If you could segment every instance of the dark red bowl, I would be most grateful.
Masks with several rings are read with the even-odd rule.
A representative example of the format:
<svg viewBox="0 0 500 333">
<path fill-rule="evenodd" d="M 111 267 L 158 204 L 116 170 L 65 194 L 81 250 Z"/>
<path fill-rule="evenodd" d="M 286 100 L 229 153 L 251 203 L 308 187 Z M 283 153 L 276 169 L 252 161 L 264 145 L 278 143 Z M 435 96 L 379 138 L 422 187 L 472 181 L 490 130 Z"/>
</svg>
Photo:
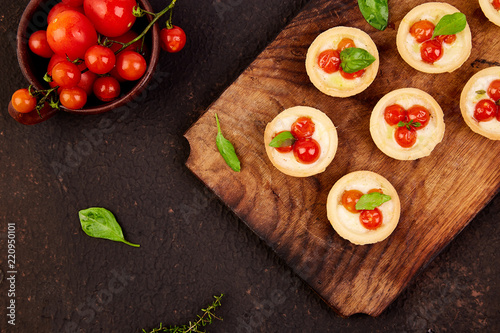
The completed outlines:
<svg viewBox="0 0 500 333">
<path fill-rule="evenodd" d="M 53 6 L 61 1 L 59 0 L 32 0 L 27 6 L 21 18 L 17 34 L 17 54 L 19 65 L 23 74 L 26 78 L 35 88 L 40 90 L 49 88 L 48 84 L 43 79 L 49 60 L 40 57 L 31 52 L 28 45 L 29 36 L 36 31 L 47 28 L 47 17 L 48 13 Z M 89 99 L 86 106 L 82 109 L 76 110 L 71 110 L 61 106 L 61 110 L 71 113 L 82 114 L 97 114 L 106 112 L 124 105 L 132 101 L 145 89 L 152 78 L 157 65 L 160 51 L 160 46 L 159 29 L 156 23 L 147 34 L 146 43 L 149 53 L 146 59 L 148 67 L 144 75 L 140 80 L 132 82 L 122 83 L 122 95 L 117 99 L 108 103 L 101 102 L 94 98 Z M 138 18 L 135 23 L 133 29 L 138 33 L 142 32 L 144 27 L 152 20 L 152 16 L 148 15 L 143 18 Z M 138 0 L 139 5 L 144 9 L 150 12 L 154 12 L 147 0 Z"/>
</svg>

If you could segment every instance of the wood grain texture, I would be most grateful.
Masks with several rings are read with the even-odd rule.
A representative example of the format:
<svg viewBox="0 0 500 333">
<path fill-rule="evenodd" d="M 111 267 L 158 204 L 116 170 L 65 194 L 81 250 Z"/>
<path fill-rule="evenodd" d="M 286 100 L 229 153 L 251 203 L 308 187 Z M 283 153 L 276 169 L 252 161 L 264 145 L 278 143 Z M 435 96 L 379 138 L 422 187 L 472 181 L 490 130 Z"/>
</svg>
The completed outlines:
<svg viewBox="0 0 500 333">
<path fill-rule="evenodd" d="M 476 1 L 447 1 L 467 15 L 473 36 L 472 55 L 461 68 L 452 73 L 435 75 L 418 72 L 404 62 L 396 50 L 396 32 L 400 21 L 409 10 L 424 1 L 389 1 L 391 25 L 383 32 L 370 27 L 361 16 L 356 1 L 312 0 L 306 7 L 185 134 L 191 145 L 191 154 L 186 165 L 212 190 L 312 287 L 329 305 L 345 316 L 363 312 L 376 317 L 392 302 L 418 272 L 452 240 L 496 193 L 500 186 L 500 142 L 491 141 L 472 132 L 462 119 L 459 108 L 460 93 L 468 78 L 481 69 L 498 64 L 500 51 L 499 28 L 487 21 Z M 392 183 L 400 195 L 402 212 L 398 227 L 387 240 L 373 245 L 356 246 L 338 236 L 326 218 L 326 202 L 328 193 L 333 184 L 345 174 L 358 170 L 370 170 L 380 173 Z M 383 154 L 372 141 L 369 130 L 370 114 L 377 101 L 390 91 L 405 87 L 415 87 L 430 93 L 442 107 L 445 115 L 446 130 L 444 139 L 428 157 L 415 161 L 397 161 Z M 336 157 L 324 173 L 303 179 L 286 176 L 273 167 L 267 156 L 262 142 L 265 125 L 284 109 L 297 105 L 306 105 L 320 109 L 331 118 L 339 133 L 339 146 Z M 307 49 L 316 36 L 327 29 L 340 25 L 352 26 L 367 31 L 377 45 L 380 55 L 380 70 L 373 84 L 361 94 L 348 98 L 333 98 L 319 92 L 309 81 L 304 65 Z M 219 115 L 224 136 L 233 142 L 242 163 L 242 171 L 236 174 L 226 166 L 215 145 L 216 127 L 214 112 Z"/>
</svg>

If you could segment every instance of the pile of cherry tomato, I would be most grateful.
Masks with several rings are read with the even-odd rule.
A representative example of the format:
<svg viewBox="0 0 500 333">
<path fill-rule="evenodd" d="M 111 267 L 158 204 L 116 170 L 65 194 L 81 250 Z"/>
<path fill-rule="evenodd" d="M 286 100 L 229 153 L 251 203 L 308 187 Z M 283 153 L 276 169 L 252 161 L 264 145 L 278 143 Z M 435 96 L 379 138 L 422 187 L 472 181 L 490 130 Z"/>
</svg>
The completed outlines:
<svg viewBox="0 0 500 333">
<path fill-rule="evenodd" d="M 80 109 L 85 106 L 88 96 L 94 94 L 100 101 L 109 102 L 119 98 L 121 91 L 120 82 L 139 80 L 144 74 L 148 66 L 143 54 L 145 50 L 144 37 L 130 30 L 135 23 L 138 10 L 136 0 L 63 0 L 51 9 L 47 17 L 47 29 L 34 32 L 30 37 L 28 43 L 30 50 L 38 56 L 50 59 L 44 79 L 49 83 L 51 89 L 39 91 L 32 89 L 20 89 L 13 94 L 11 102 L 14 109 L 21 113 L 27 113 L 43 106 L 45 96 L 52 93 L 58 97 L 51 96 L 52 107 L 61 105 L 68 109 Z M 186 44 L 186 35 L 182 29 L 171 25 L 171 15 L 166 28 L 162 28 L 160 36 L 161 47 L 168 52 L 179 52 Z M 145 12 L 159 17 L 169 11 L 164 10 L 157 14 Z M 169 6 L 175 5 L 175 0 Z"/>
</svg>

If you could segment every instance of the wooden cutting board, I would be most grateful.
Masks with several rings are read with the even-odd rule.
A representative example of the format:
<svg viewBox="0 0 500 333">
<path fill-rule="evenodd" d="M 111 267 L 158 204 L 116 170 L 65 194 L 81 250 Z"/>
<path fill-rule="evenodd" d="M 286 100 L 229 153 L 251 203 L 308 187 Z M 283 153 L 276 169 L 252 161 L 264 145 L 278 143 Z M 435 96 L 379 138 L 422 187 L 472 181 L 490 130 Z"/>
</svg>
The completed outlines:
<svg viewBox="0 0 500 333">
<path fill-rule="evenodd" d="M 345 316 L 363 312 L 376 317 L 395 299 L 408 284 L 471 220 L 497 192 L 500 186 L 500 142 L 489 140 L 472 132 L 462 119 L 459 107 L 460 93 L 467 80 L 481 69 L 500 64 L 500 29 L 485 18 L 476 1 L 447 1 L 467 15 L 473 36 L 472 55 L 461 68 L 450 74 L 431 75 L 416 71 L 402 60 L 396 49 L 396 32 L 401 20 L 410 9 L 426 1 L 389 1 L 391 25 L 384 31 L 377 31 L 366 23 L 358 10 L 357 1 L 311 0 L 305 8 L 185 134 L 191 145 L 191 154 L 186 164 L 213 191 L 303 279 L 332 307 Z M 387 240 L 373 245 L 356 246 L 338 236 L 328 221 L 325 207 L 329 190 L 337 180 L 346 174 L 358 170 L 371 170 L 385 176 L 395 187 L 400 194 L 402 213 L 398 227 Z M 444 109 L 446 128 L 444 139 L 428 157 L 415 161 L 398 161 L 385 156 L 373 143 L 369 130 L 370 114 L 377 101 L 388 92 L 403 87 L 415 87 L 430 93 Z M 334 160 L 323 174 L 303 179 L 286 176 L 273 167 L 266 155 L 263 139 L 266 124 L 285 108 L 303 105 L 319 108 L 330 117 L 338 129 L 339 147 Z M 307 49 L 318 34 L 334 26 L 340 25 L 357 27 L 367 32 L 377 45 L 380 55 L 380 68 L 377 78 L 369 88 L 357 96 L 342 99 L 325 96 L 310 83 L 304 66 Z M 216 128 L 214 113 L 219 115 L 223 133 L 234 145 L 242 163 L 240 174 L 229 169 L 218 152 L 215 144 Z"/>
</svg>

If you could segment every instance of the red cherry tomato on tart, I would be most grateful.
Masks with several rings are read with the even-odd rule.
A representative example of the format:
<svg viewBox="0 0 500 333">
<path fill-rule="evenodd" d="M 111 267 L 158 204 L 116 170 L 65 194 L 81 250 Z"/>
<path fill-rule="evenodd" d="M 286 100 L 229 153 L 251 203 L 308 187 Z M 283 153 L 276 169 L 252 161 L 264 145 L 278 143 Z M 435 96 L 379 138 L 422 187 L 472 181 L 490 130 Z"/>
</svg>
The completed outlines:
<svg viewBox="0 0 500 333">
<path fill-rule="evenodd" d="M 315 140 L 311 138 L 303 138 L 298 140 L 294 143 L 293 150 L 294 155 L 297 161 L 304 164 L 311 164 L 317 161 L 319 158 L 321 151 L 319 143 Z"/>
<path fill-rule="evenodd" d="M 123 51 L 118 54 L 116 61 L 116 66 L 117 72 L 122 78 L 126 80 L 133 81 L 138 79 L 142 77 L 146 70 L 147 66 L 145 59 L 139 53 L 131 51 Z"/>
<path fill-rule="evenodd" d="M 405 122 L 406 120 L 406 111 L 401 105 L 395 104 L 387 107 L 386 108 L 384 112 L 384 118 L 387 123 L 388 124 L 392 126 L 396 125 L 401 121 Z"/>
<path fill-rule="evenodd" d="M 500 80 L 495 80 L 490 83 L 490 84 L 487 92 L 489 97 L 496 101 L 500 100 Z"/>
<path fill-rule="evenodd" d="M 57 54 L 63 56 L 68 56 L 70 60 L 74 60 L 77 58 L 83 59 L 86 51 L 91 46 L 97 44 L 97 34 L 95 28 L 86 16 L 74 10 L 67 10 L 57 15 L 49 24 L 47 28 L 47 41 L 53 51 Z"/>
<path fill-rule="evenodd" d="M 87 99 L 87 95 L 83 89 L 79 87 L 73 87 L 71 88 L 63 88 L 59 94 L 60 102 L 63 106 L 69 109 L 75 110 L 83 108 L 86 103 Z"/>
<path fill-rule="evenodd" d="M 293 144 L 288 145 L 290 146 L 276 147 L 275 148 L 276 150 L 281 153 L 288 153 L 292 151 L 293 149 Z M 285 131 L 280 131 L 282 132 L 276 133 L 276 134 L 273 138 L 280 134 L 284 132 Z"/>
<path fill-rule="evenodd" d="M 120 85 L 118 81 L 113 77 L 109 76 L 110 77 L 101 77 L 97 79 L 94 83 L 93 87 L 93 91 L 96 97 L 100 100 L 106 102 L 112 101 L 116 99 L 120 94 Z"/>
<path fill-rule="evenodd" d="M 496 10 L 500 10 L 500 0 L 493 0 L 492 4 L 493 6 Z"/>
<path fill-rule="evenodd" d="M 456 35 L 440 35 L 442 36 L 438 36 L 435 38 L 441 42 L 441 43 L 452 44 L 456 39 Z"/>
<path fill-rule="evenodd" d="M 22 113 L 28 113 L 34 110 L 37 104 L 37 101 L 35 97 L 31 96 L 28 89 L 23 88 L 18 90 L 12 95 L 11 102 L 13 107 L 17 112 Z"/>
<path fill-rule="evenodd" d="M 352 39 L 348 38 L 343 38 L 339 43 L 337 47 L 339 53 L 345 49 L 349 48 L 356 47 L 354 42 Z"/>
<path fill-rule="evenodd" d="M 351 80 L 360 77 L 364 74 L 365 70 L 365 69 L 360 70 L 353 73 L 347 73 L 343 71 L 342 67 L 339 68 L 341 76 L 346 79 Z"/>
<path fill-rule="evenodd" d="M 105 74 L 111 71 L 115 65 L 116 59 L 114 52 L 111 49 L 101 45 L 94 45 L 87 50 L 85 54 L 85 63 L 88 69 L 93 72 L 97 74 Z"/>
<path fill-rule="evenodd" d="M 336 50 L 326 50 L 322 52 L 321 52 L 319 56 L 318 57 L 318 65 L 325 73 L 330 74 L 334 73 L 338 71 L 340 66 L 340 53 Z"/>
<path fill-rule="evenodd" d="M 292 134 L 296 139 L 307 138 L 312 136 L 315 130 L 315 125 L 311 118 L 307 117 L 300 117 L 292 124 L 291 131 Z"/>
<path fill-rule="evenodd" d="M 130 29 L 137 18 L 133 14 L 133 7 L 136 6 L 136 0 L 84 0 L 83 6 L 84 8 L 85 14 L 90 20 L 94 24 L 95 28 L 99 33 L 108 37 L 114 37 L 122 35 Z"/>
<path fill-rule="evenodd" d="M 492 120 L 496 115 L 498 110 L 498 106 L 492 101 L 488 99 L 485 99 L 481 100 L 476 104 L 474 114 L 474 118 L 479 122 Z"/>
<path fill-rule="evenodd" d="M 184 47 L 186 43 L 186 35 L 182 28 L 176 26 L 171 27 L 173 28 L 163 28 L 160 32 L 160 40 L 162 49 L 166 51 L 171 53 L 175 53 L 181 51 Z"/>
<path fill-rule="evenodd" d="M 76 86 L 80 81 L 81 77 L 81 73 L 76 65 L 66 60 L 56 63 L 51 71 L 53 82 L 57 85 L 63 88 L 70 88 Z"/>
<path fill-rule="evenodd" d="M 376 229 L 382 225 L 383 219 L 381 211 L 377 208 L 376 208 L 372 210 L 363 210 L 360 215 L 360 221 L 362 225 L 366 228 L 370 230 L 372 230 Z"/>
<path fill-rule="evenodd" d="M 433 23 L 427 20 L 422 20 L 413 24 L 410 28 L 410 33 L 415 39 L 418 43 L 422 43 L 428 40 L 430 40 L 433 34 L 434 30 L 435 27 Z"/>
<path fill-rule="evenodd" d="M 378 193 L 383 194 L 383 193 L 382 189 L 372 189 L 368 191 L 368 194 L 372 193 L 376 193 L 374 192 Z"/>
<path fill-rule="evenodd" d="M 398 144 L 402 147 L 405 148 L 410 148 L 416 143 L 417 135 L 415 128 L 413 126 L 409 126 L 409 130 L 406 125 L 401 127 L 397 127 L 395 131 L 395 139 Z"/>
<path fill-rule="evenodd" d="M 39 56 L 46 58 L 51 58 L 54 53 L 52 49 L 50 47 L 47 41 L 47 37 L 46 32 L 45 30 L 39 30 L 32 34 L 29 38 L 28 44 L 31 51 Z"/>
<path fill-rule="evenodd" d="M 357 190 L 347 190 L 349 191 L 344 191 L 343 196 L 342 194 L 341 202 L 344 208 L 347 210 L 352 213 L 357 213 L 361 212 L 359 211 L 355 208 L 356 204 L 363 194 L 361 191 Z"/>
<path fill-rule="evenodd" d="M 440 59 L 443 55 L 443 51 L 441 42 L 437 40 L 433 39 L 434 40 L 428 40 L 422 43 L 420 49 L 422 60 L 427 63 L 433 63 Z"/>
<path fill-rule="evenodd" d="M 413 120 L 414 123 L 420 123 L 420 126 L 416 127 L 415 126 L 416 130 L 418 130 L 422 129 L 428 125 L 430 118 L 430 114 L 428 110 L 424 107 L 419 105 L 414 105 L 407 111 L 409 121 Z"/>
</svg>

